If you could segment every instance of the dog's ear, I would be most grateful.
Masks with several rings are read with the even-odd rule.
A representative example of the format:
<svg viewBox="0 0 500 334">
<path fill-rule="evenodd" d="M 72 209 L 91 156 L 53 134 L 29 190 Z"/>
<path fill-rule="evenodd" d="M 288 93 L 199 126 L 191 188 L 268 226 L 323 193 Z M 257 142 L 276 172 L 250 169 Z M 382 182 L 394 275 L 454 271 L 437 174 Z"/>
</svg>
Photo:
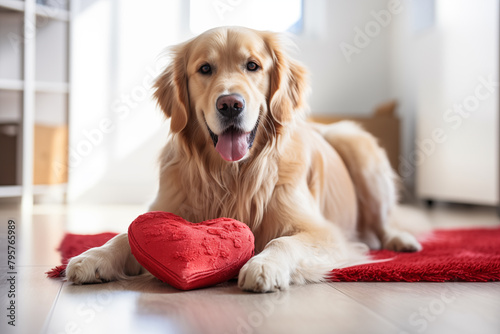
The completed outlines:
<svg viewBox="0 0 500 334">
<path fill-rule="evenodd" d="M 280 36 L 274 33 L 267 33 L 264 37 L 265 42 L 272 57 L 273 63 L 270 76 L 269 109 L 274 119 L 281 124 L 288 122 L 299 111 L 306 111 L 307 107 L 306 102 L 306 97 L 308 89 L 307 76 L 307 70 L 297 61 L 287 56 L 283 40 Z"/>
<path fill-rule="evenodd" d="M 155 91 L 154 96 L 166 117 L 171 119 L 170 127 L 172 131 L 177 133 L 183 130 L 187 124 L 189 108 L 189 101 L 187 84 L 186 61 L 186 51 L 187 45 L 183 44 L 175 47 L 171 49 L 172 56 L 172 60 L 163 72 L 158 77 L 154 85 Z"/>
</svg>

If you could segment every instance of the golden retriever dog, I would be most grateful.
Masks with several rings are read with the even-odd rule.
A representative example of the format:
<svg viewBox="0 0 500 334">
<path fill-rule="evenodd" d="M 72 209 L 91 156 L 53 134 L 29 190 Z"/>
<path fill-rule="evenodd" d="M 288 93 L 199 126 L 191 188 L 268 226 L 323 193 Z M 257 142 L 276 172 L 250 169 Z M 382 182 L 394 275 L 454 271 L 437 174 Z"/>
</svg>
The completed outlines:
<svg viewBox="0 0 500 334">
<path fill-rule="evenodd" d="M 221 217 L 230 217 L 246 223 L 254 233 L 256 253 L 240 270 L 237 285 L 243 290 L 264 292 L 286 289 L 289 285 L 323 281 L 330 270 L 366 261 L 365 253 L 368 248 L 362 241 L 375 235 L 381 248 L 399 251 L 418 251 L 422 247 L 411 234 L 390 228 L 389 221 L 397 200 L 395 177 L 384 151 L 372 136 L 353 123 L 343 122 L 324 126 L 306 122 L 306 97 L 308 89 L 306 69 L 290 57 L 279 34 L 236 27 L 215 28 L 171 49 L 172 61 L 156 80 L 154 97 L 170 122 L 170 136 L 160 158 L 160 183 L 158 195 L 149 210 L 172 212 L 194 223 Z M 71 260 L 66 270 L 67 279 L 75 283 L 94 283 L 122 279 L 145 272 L 131 254 L 127 233 L 117 236 L 101 247 L 91 249 Z"/>
</svg>

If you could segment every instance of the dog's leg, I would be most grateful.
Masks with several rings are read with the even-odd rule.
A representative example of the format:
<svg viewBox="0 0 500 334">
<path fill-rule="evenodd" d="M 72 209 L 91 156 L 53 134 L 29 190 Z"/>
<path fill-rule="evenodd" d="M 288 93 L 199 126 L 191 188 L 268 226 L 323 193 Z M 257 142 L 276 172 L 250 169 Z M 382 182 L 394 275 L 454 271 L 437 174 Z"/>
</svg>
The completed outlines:
<svg viewBox="0 0 500 334">
<path fill-rule="evenodd" d="M 333 269 L 356 264 L 366 261 L 364 254 L 368 248 L 362 244 L 348 243 L 341 232 L 332 222 L 327 222 L 328 227 L 322 228 L 314 227 L 305 231 L 289 236 L 285 236 L 274 239 L 267 244 L 263 251 L 249 260 L 240 271 L 237 285 L 244 290 L 256 292 L 268 292 L 287 289 L 292 284 L 301 284 L 325 281 L 329 272 Z M 310 219 L 315 223 L 318 219 Z"/>
<path fill-rule="evenodd" d="M 68 280 L 76 284 L 89 283 L 99 283 L 122 279 L 128 276 L 138 275 L 145 271 L 132 255 L 128 239 L 127 233 L 122 233 L 110 240 L 103 246 L 90 249 L 79 255 L 71 259 L 66 268 L 66 276 Z"/>
<path fill-rule="evenodd" d="M 69 262 L 66 269 L 66 276 L 68 280 L 77 284 L 90 283 L 99 283 L 124 279 L 130 276 L 136 276 L 147 272 L 147 270 L 140 265 L 132 254 L 128 239 L 128 233 L 123 233 L 116 236 L 100 247 L 92 248 L 77 256 L 72 258 Z M 170 203 L 169 199 L 160 197 L 162 192 L 160 188 L 158 196 L 154 203 L 149 207 L 149 211 L 159 211 L 174 212 L 171 207 L 164 205 L 164 203 Z"/>
<path fill-rule="evenodd" d="M 381 244 L 381 248 L 397 251 L 421 251 L 421 246 L 413 235 L 403 231 L 399 231 L 389 225 L 389 217 L 397 202 L 397 192 L 396 185 L 397 177 L 391 167 L 385 151 L 380 147 L 374 137 L 352 122 L 344 121 L 322 127 L 318 125 L 318 130 L 324 137 L 337 151 L 345 163 L 354 184 L 358 201 L 359 211 L 358 230 L 362 238 L 364 234 L 375 233 Z"/>
</svg>

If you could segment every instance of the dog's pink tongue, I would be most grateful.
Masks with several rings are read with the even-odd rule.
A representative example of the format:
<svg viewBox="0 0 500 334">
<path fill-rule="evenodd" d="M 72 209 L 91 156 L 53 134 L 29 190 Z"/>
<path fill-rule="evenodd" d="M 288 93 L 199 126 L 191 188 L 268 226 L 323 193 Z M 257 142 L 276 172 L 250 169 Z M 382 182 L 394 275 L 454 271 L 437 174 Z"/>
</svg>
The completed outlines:
<svg viewBox="0 0 500 334">
<path fill-rule="evenodd" d="M 229 132 L 218 136 L 218 141 L 216 146 L 216 150 L 218 151 L 222 158 L 228 161 L 237 161 L 244 157 L 248 150 L 248 133 L 235 133 L 231 131 Z"/>
</svg>

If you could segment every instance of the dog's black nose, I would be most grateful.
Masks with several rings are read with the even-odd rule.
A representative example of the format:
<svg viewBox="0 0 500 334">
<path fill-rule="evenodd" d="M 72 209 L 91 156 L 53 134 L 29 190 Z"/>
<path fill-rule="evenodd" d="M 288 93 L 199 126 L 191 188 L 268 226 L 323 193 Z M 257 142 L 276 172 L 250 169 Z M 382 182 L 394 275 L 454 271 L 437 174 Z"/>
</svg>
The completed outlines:
<svg viewBox="0 0 500 334">
<path fill-rule="evenodd" d="M 225 117 L 230 118 L 234 118 L 238 116 L 244 110 L 245 106 L 245 100 L 241 95 L 237 94 L 231 94 L 229 95 L 223 95 L 218 98 L 216 103 L 216 107 L 219 113 Z"/>
</svg>

